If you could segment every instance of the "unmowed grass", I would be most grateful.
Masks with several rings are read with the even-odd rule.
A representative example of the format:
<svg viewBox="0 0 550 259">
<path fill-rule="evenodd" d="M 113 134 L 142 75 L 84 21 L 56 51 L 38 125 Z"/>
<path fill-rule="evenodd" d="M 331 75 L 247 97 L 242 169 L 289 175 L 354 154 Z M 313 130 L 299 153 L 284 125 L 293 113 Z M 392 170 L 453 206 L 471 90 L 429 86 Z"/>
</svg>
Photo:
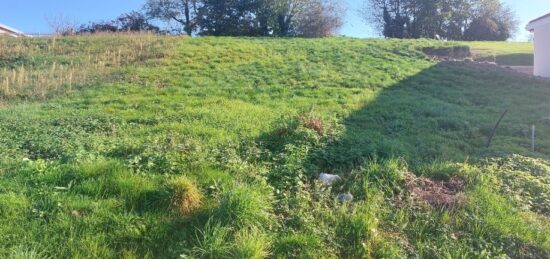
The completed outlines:
<svg viewBox="0 0 550 259">
<path fill-rule="evenodd" d="M 43 100 L 49 97 L 74 91 L 82 88 L 104 83 L 120 81 L 121 70 L 137 64 L 145 66 L 151 65 L 170 54 L 174 41 L 169 37 L 162 37 L 145 33 L 129 33 L 125 34 L 106 34 L 90 36 L 59 37 L 41 38 L 20 38 L 0 37 L 0 71 L 1 85 L 0 96 L 2 100 L 20 99 L 27 100 Z"/>
<path fill-rule="evenodd" d="M 9 74 L 23 67 L 37 78 L 61 63 L 93 74 L 94 80 L 66 92 L 66 78 L 50 83 L 65 91 L 44 90 L 45 95 L 35 95 L 12 86 L 16 94 L 5 98 L 0 117 L 0 257 L 77 258 L 421 258 L 485 258 L 504 257 L 549 258 L 550 245 L 548 209 L 550 137 L 548 125 L 548 83 L 492 66 L 463 62 L 438 62 L 425 57 L 424 48 L 447 48 L 465 45 L 424 40 L 363 40 L 343 38 L 313 39 L 227 38 L 176 38 L 145 35 L 54 38 L 50 39 L 0 39 L 7 54 L 0 59 L 0 66 Z M 464 182 L 465 203 L 454 207 L 438 207 L 414 198 L 406 179 L 412 174 L 441 183 L 457 178 Z M 108 74 L 87 58 L 115 57 L 111 45 L 118 45 L 128 58 L 107 68 Z M 321 172 L 337 174 L 343 179 L 329 187 L 316 180 Z M 489 148 L 484 147 L 496 121 L 505 109 L 509 110 Z M 536 152 L 530 151 L 530 125 L 537 125 Z M 353 202 L 341 202 L 337 197 L 342 193 L 354 195 Z M 490 48 L 503 49 L 505 45 L 482 43 Z M 148 51 L 138 54 L 141 42 Z"/>
</svg>

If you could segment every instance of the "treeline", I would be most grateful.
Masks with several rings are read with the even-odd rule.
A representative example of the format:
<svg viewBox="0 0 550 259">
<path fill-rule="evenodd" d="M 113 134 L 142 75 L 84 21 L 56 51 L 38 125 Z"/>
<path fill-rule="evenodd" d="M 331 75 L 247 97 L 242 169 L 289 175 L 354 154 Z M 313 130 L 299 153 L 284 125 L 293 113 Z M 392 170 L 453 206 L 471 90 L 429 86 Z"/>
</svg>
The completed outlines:
<svg viewBox="0 0 550 259">
<path fill-rule="evenodd" d="M 124 14 L 112 21 L 91 23 L 76 29 L 77 33 L 115 32 L 126 31 L 149 31 L 178 34 L 220 36 L 261 36 L 284 37 L 322 37 L 336 35 L 343 24 L 345 13 L 342 0 L 147 0 L 142 11 Z M 517 26 L 513 11 L 499 0 L 365 0 L 365 6 L 362 11 L 368 24 L 376 26 L 385 38 L 430 38 L 456 40 L 478 40 L 501 41 L 511 38 Z M 163 21 L 176 26 L 170 31 L 164 31 L 151 21 Z"/>
<path fill-rule="evenodd" d="M 145 14 L 135 11 L 127 13 L 121 15 L 117 18 L 111 21 L 93 22 L 81 26 L 74 31 L 78 34 L 94 33 L 105 32 L 109 32 L 146 31 L 150 31 L 158 33 L 161 32 L 160 27 L 153 25 L 150 20 Z"/>
<path fill-rule="evenodd" d="M 148 17 L 176 23 L 180 25 L 184 34 L 191 35 L 236 36 L 269 36 L 292 37 L 319 37 L 335 35 L 343 24 L 344 9 L 338 0 L 148 0 L 144 8 Z"/>
<path fill-rule="evenodd" d="M 511 38 L 518 24 L 511 9 L 498 0 L 367 0 L 363 12 L 367 21 L 377 26 L 384 37 L 393 38 L 442 38 L 452 40 L 474 40 L 503 41 Z"/>
<path fill-rule="evenodd" d="M 335 0 L 147 0 L 142 12 L 132 12 L 124 14 L 112 21 L 91 22 L 74 29 L 76 34 L 107 32 L 136 31 L 148 31 L 177 34 L 215 36 L 264 36 L 287 37 L 322 37 L 335 35 L 342 26 L 345 9 L 339 0 Z M 153 25 L 153 21 L 162 21 L 177 25 L 174 30 L 167 31 Z"/>
</svg>

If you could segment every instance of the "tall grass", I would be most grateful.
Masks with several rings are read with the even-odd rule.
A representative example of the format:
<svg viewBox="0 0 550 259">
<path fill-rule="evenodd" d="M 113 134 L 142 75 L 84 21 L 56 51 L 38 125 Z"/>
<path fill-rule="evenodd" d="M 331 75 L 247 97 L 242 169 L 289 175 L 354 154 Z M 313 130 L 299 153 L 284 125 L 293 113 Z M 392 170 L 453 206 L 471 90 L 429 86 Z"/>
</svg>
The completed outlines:
<svg viewBox="0 0 550 259">
<path fill-rule="evenodd" d="M 169 55 L 174 42 L 173 39 L 144 33 L 134 34 L 105 34 L 88 36 L 40 38 L 10 38 L 0 37 L 0 98 L 4 100 L 19 99 L 37 99 L 42 100 L 54 95 L 66 93 L 80 88 L 117 81 L 123 78 L 122 68 L 134 65 L 157 61 Z"/>
</svg>

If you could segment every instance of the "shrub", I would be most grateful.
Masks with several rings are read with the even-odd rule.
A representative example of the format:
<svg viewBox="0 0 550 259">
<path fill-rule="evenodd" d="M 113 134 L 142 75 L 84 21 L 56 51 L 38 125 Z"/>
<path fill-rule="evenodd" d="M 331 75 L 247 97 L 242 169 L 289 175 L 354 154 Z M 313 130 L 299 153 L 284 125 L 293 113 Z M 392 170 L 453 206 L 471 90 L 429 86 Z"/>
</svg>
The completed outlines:
<svg viewBox="0 0 550 259">
<path fill-rule="evenodd" d="M 172 193 L 171 204 L 173 210 L 177 211 L 183 215 L 187 215 L 191 214 L 201 207 L 203 200 L 203 195 L 197 187 L 193 181 L 184 176 L 180 176 L 173 179 L 168 182 L 168 186 Z"/>
</svg>

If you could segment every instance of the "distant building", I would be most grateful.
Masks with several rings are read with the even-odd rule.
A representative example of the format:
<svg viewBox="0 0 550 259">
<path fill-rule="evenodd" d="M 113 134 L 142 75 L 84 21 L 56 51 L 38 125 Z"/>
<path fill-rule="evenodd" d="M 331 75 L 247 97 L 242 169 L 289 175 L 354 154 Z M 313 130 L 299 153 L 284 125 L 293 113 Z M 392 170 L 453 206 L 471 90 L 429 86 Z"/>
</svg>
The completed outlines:
<svg viewBox="0 0 550 259">
<path fill-rule="evenodd" d="M 550 13 L 532 21 L 527 25 L 526 29 L 534 33 L 534 75 L 544 77 L 550 77 Z"/>
<path fill-rule="evenodd" d="M 18 37 L 25 36 L 25 34 L 17 30 L 2 24 L 0 24 L 0 36 L 5 36 Z"/>
</svg>

